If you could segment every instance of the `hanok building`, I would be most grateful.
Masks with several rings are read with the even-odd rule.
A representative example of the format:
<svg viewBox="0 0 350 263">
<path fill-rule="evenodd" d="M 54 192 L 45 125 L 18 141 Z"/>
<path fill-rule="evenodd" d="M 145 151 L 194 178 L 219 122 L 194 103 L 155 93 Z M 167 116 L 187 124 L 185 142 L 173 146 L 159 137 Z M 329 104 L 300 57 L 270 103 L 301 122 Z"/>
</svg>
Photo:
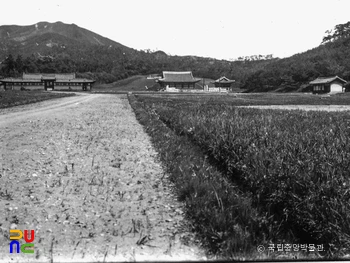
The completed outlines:
<svg viewBox="0 0 350 263">
<path fill-rule="evenodd" d="M 29 74 L 23 73 L 22 78 L 5 78 L 0 80 L 1 84 L 3 85 L 5 90 L 8 89 L 27 89 L 32 90 L 36 89 L 55 90 L 76 90 L 80 89 L 85 90 L 92 89 L 92 86 L 95 81 L 96 80 L 92 80 L 83 78 L 76 78 L 75 73 L 61 74 L 53 74 L 39 73 Z"/>
<path fill-rule="evenodd" d="M 156 81 L 161 85 L 162 88 L 169 88 L 188 89 L 195 89 L 195 84 L 200 81 L 200 79 L 194 78 L 191 71 L 181 72 L 163 71 L 162 76 L 162 78 L 160 78 Z"/>
<path fill-rule="evenodd" d="M 231 86 L 235 81 L 236 80 L 231 80 L 224 76 L 222 77 L 221 77 L 213 82 L 216 88 L 230 88 Z"/>
<path fill-rule="evenodd" d="M 337 76 L 333 77 L 320 77 L 310 82 L 309 84 L 312 85 L 312 89 L 313 93 L 340 93 L 345 91 L 346 90 L 342 87 L 346 82 L 346 81 Z"/>
<path fill-rule="evenodd" d="M 232 84 L 236 81 L 234 80 L 230 80 L 224 76 L 214 81 L 210 82 L 211 86 L 209 88 L 209 85 L 205 85 L 204 90 L 204 91 L 209 92 L 229 92 L 231 89 Z M 211 85 L 214 84 L 214 87 Z"/>
</svg>

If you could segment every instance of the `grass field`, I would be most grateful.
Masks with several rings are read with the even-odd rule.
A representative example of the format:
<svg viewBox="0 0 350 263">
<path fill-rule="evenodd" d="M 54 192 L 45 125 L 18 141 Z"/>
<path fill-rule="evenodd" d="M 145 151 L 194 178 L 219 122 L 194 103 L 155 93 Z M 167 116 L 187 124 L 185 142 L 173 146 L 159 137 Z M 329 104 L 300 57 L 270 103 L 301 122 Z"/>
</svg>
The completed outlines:
<svg viewBox="0 0 350 263">
<path fill-rule="evenodd" d="M 211 252 L 222 257 L 256 259 L 286 256 L 293 259 L 293 255 L 286 252 L 276 253 L 257 253 L 257 245 L 282 244 L 306 244 L 315 246 L 317 251 L 297 254 L 298 258 L 322 257 L 339 258 L 350 254 L 350 176 L 350 112 L 327 112 L 248 109 L 233 107 L 239 105 L 294 105 L 350 105 L 350 94 L 327 96 L 317 96 L 309 94 L 241 94 L 234 96 L 163 95 L 143 95 L 130 96 L 130 101 L 138 118 L 152 138 L 162 160 L 177 188 L 179 198 L 187 203 L 187 214 L 193 221 L 197 232 Z"/>
<path fill-rule="evenodd" d="M 184 105 L 188 105 L 199 102 L 209 104 L 216 104 L 238 106 L 268 105 L 350 105 L 350 92 L 348 93 L 330 95 L 320 95 L 297 93 L 240 93 L 218 94 L 180 94 L 156 93 L 145 95 L 139 95 L 140 99 L 147 95 L 147 101 L 160 102 L 166 102 Z"/>
<path fill-rule="evenodd" d="M 0 91 L 0 108 L 6 108 L 14 106 L 22 105 L 31 103 L 38 102 L 45 100 L 58 98 L 70 96 L 74 96 L 74 94 L 60 93 L 55 93 L 35 90 L 31 91 L 5 90 L 7 91 Z"/>
<path fill-rule="evenodd" d="M 120 92 L 125 93 L 125 92 L 150 91 L 156 91 L 160 88 L 158 83 L 156 85 L 155 80 L 145 78 L 148 76 L 138 75 L 137 76 L 133 76 L 123 80 L 108 84 L 101 84 L 94 86 L 94 92 L 112 92 L 116 93 Z M 146 88 L 147 85 L 147 90 Z"/>
<path fill-rule="evenodd" d="M 113 83 L 107 84 L 96 84 L 93 89 L 93 92 L 101 93 L 116 93 L 137 92 L 135 93 L 144 92 L 150 93 L 152 92 L 156 92 L 160 90 L 160 84 L 156 83 L 154 79 L 147 79 L 147 76 L 143 75 L 137 75 Z M 208 85 L 210 87 L 214 87 L 214 84 L 212 82 L 215 80 L 206 78 L 204 80 L 204 85 Z M 203 89 L 203 79 L 194 85 L 196 89 Z M 243 90 L 234 87 L 233 92 L 242 92 Z"/>
</svg>

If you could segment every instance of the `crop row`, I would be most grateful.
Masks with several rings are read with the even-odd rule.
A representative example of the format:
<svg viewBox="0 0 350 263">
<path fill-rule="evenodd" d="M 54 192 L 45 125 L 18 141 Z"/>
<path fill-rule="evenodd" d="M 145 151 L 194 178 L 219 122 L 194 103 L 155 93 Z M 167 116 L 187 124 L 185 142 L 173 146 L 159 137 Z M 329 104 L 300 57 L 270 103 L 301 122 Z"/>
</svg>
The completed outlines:
<svg viewBox="0 0 350 263">
<path fill-rule="evenodd" d="M 207 154 L 230 182 L 238 185 L 243 192 L 251 194 L 252 204 L 258 211 L 260 215 L 265 215 L 266 226 L 278 226 L 274 238 L 281 236 L 285 233 L 301 242 L 320 244 L 324 244 L 329 252 L 346 253 L 350 248 L 350 181 L 349 177 L 350 163 L 350 118 L 348 113 L 336 113 L 264 110 L 237 108 L 228 105 L 197 103 L 179 106 L 172 102 L 147 103 L 147 99 L 144 99 L 144 106 L 155 113 L 159 119 L 179 135 L 184 135 Z M 271 231 L 259 229 L 271 235 Z"/>
<path fill-rule="evenodd" d="M 158 115 L 150 108 L 144 105 L 133 96 L 131 95 L 129 100 L 138 120 L 144 127 L 146 132 L 150 135 L 152 142 L 158 153 L 159 158 L 174 184 L 179 200 L 184 202 L 186 206 L 186 215 L 191 221 L 202 242 L 208 249 L 209 253 L 213 253 L 218 257 L 233 258 L 238 259 L 247 258 L 255 258 L 256 254 L 256 245 L 265 241 L 263 233 L 258 234 L 260 225 L 263 221 L 263 217 L 259 216 L 256 209 L 252 208 L 250 196 L 239 190 L 237 186 L 228 183 L 226 178 L 220 175 L 219 171 L 209 163 L 208 156 L 202 153 L 201 149 L 195 146 L 184 136 L 179 136 L 160 121 Z"/>
</svg>

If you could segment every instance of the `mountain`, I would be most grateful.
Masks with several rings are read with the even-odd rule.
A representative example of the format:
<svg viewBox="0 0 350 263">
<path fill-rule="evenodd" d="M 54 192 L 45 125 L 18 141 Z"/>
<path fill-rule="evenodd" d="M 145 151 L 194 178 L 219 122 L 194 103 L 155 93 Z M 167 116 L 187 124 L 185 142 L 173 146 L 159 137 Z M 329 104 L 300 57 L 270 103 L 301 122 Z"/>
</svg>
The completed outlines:
<svg viewBox="0 0 350 263">
<path fill-rule="evenodd" d="M 26 26 L 8 25 L 0 27 L 0 76 L 19 76 L 24 72 L 62 73 L 76 72 L 78 76 L 93 78 L 102 83 L 109 83 L 132 76 L 159 73 L 163 71 L 192 71 L 195 77 L 217 79 L 223 76 L 236 80 L 234 88 L 242 88 L 251 92 L 280 91 L 307 91 L 308 82 L 320 76 L 328 76 L 337 75 L 346 80 L 350 80 L 350 22 L 344 25 L 336 25 L 334 34 L 324 37 L 320 46 L 308 51 L 283 59 L 274 58 L 270 56 L 260 56 L 242 57 L 237 61 L 230 61 L 192 56 L 171 56 L 162 51 L 136 50 L 73 24 L 40 22 L 34 25 Z"/>
<path fill-rule="evenodd" d="M 27 26 L 9 25 L 0 26 L 0 59 L 3 59 L 10 53 L 14 55 L 20 54 L 24 55 L 35 54 L 46 54 L 52 52 L 51 48 L 56 47 L 62 49 L 72 46 L 81 46 L 85 47 L 90 46 L 103 46 L 111 48 L 121 48 L 126 50 L 130 49 L 119 43 L 99 35 L 93 32 L 73 24 L 65 24 L 61 22 L 52 23 L 44 22 L 40 22 L 36 24 Z"/>
<path fill-rule="evenodd" d="M 40 22 L 29 26 L 8 25 L 0 26 L 0 75 L 7 77 L 18 77 L 24 72 L 62 73 L 71 72 L 76 72 L 78 76 L 93 78 L 102 83 L 108 83 L 126 78 L 130 76 L 151 74 L 172 70 L 184 71 L 191 70 L 196 77 L 216 79 L 224 75 L 229 78 L 237 79 L 237 87 L 253 72 L 264 67 L 268 61 L 243 61 L 235 62 L 192 56 L 169 56 L 164 51 L 136 50 L 104 37 L 74 24 Z"/>
</svg>

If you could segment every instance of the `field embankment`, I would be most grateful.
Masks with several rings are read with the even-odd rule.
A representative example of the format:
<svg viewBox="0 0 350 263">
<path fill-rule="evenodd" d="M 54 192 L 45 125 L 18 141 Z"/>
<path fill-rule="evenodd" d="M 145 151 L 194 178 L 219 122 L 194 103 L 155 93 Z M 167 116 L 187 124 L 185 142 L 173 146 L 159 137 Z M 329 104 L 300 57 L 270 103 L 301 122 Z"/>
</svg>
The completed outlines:
<svg viewBox="0 0 350 263">
<path fill-rule="evenodd" d="M 131 99 L 135 111 L 151 136 L 179 191 L 179 196 L 186 200 L 188 207 L 188 215 L 196 222 L 197 230 L 213 252 L 223 256 L 234 257 L 240 254 L 249 255 L 259 245 L 289 243 L 314 245 L 314 251 L 304 255 L 308 257 L 341 257 L 350 253 L 350 181 L 348 173 L 350 165 L 350 117 L 348 112 L 333 113 L 325 112 L 284 111 L 237 108 L 233 104 L 243 105 L 258 104 L 259 99 L 267 104 L 266 94 L 252 98 L 242 96 L 236 99 L 223 96 L 212 97 L 198 96 L 153 96 L 139 95 L 136 100 Z M 310 102 L 315 104 L 324 100 L 312 95 L 308 96 L 282 97 L 273 94 L 274 102 L 277 98 L 286 102 Z M 331 102 L 339 104 L 346 103 L 350 96 L 326 96 Z M 267 258 L 274 257 L 268 253 Z"/>
</svg>

